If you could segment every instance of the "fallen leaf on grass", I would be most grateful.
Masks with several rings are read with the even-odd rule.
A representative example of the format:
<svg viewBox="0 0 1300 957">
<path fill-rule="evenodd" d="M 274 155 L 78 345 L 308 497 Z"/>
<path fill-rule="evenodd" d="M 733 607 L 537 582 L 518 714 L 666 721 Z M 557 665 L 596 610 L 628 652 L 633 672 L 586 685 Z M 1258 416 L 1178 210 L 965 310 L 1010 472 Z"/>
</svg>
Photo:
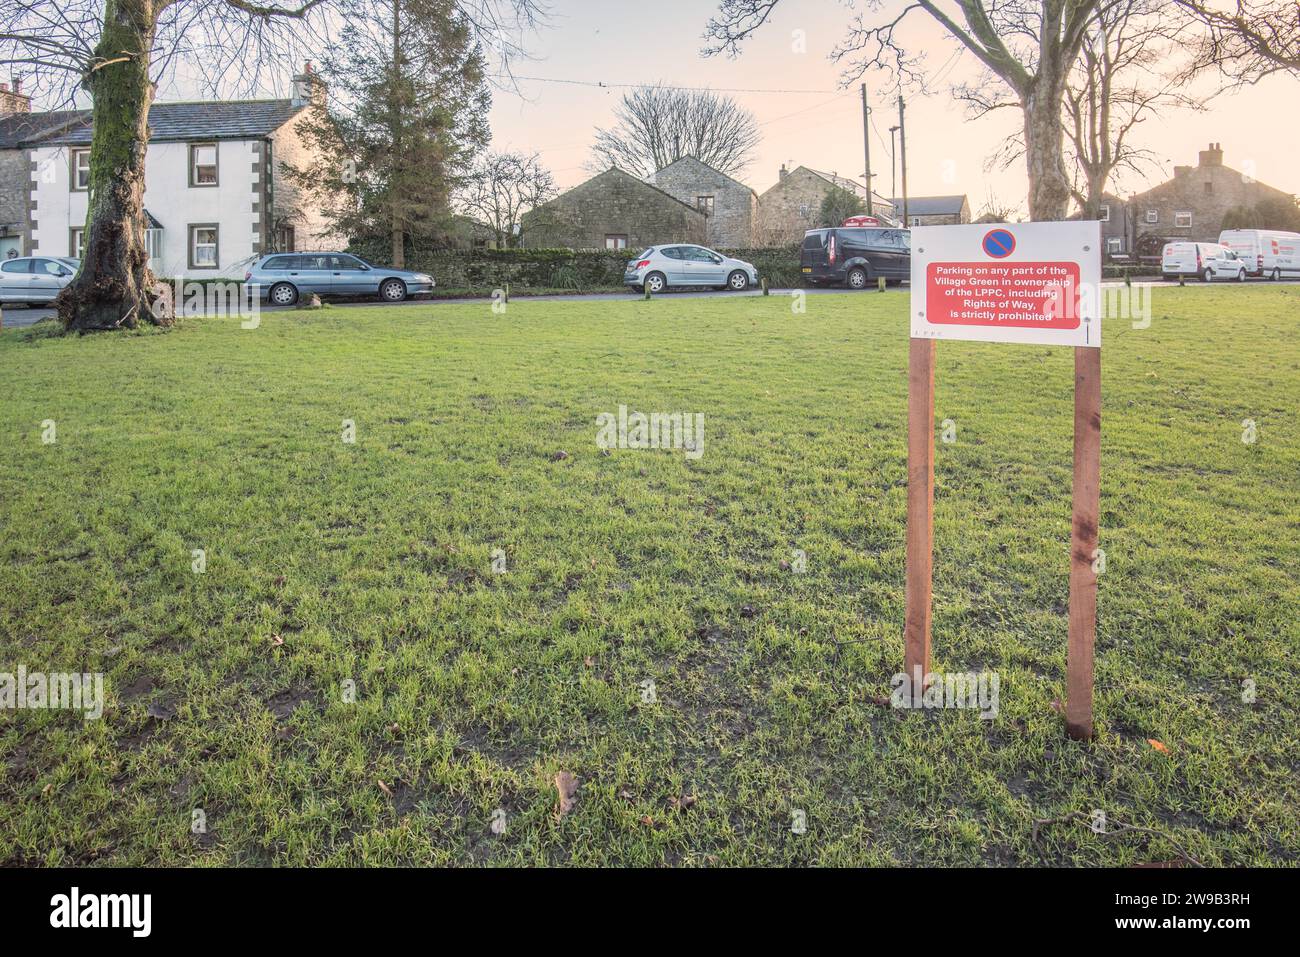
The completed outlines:
<svg viewBox="0 0 1300 957">
<path fill-rule="evenodd" d="M 151 703 L 147 709 L 147 715 L 152 718 L 165 721 L 173 718 L 176 713 L 176 709 L 172 706 L 165 703 Z"/>
<path fill-rule="evenodd" d="M 1147 739 L 1147 743 L 1154 749 L 1162 753 L 1168 753 L 1169 749 L 1165 744 L 1158 740 L 1154 739 Z"/>
<path fill-rule="evenodd" d="M 695 805 L 697 798 L 693 795 L 688 794 L 677 797 L 669 799 L 669 805 L 671 809 L 679 811 L 684 811 Z"/>
<path fill-rule="evenodd" d="M 394 798 L 394 793 L 382 779 L 377 779 L 377 783 L 382 792 L 391 799 Z"/>
<path fill-rule="evenodd" d="M 578 785 L 578 779 L 568 771 L 561 771 L 555 775 L 554 782 L 558 795 L 558 801 L 554 811 L 557 821 L 571 811 L 576 803 L 576 792 Z"/>
<path fill-rule="evenodd" d="M 273 647 L 278 647 L 284 645 L 284 639 L 278 634 L 273 634 L 271 637 L 271 643 Z"/>
<path fill-rule="evenodd" d="M 654 819 L 648 814 L 640 817 L 640 823 L 648 827 L 654 828 L 656 825 Z"/>
<path fill-rule="evenodd" d="M 870 703 L 882 707 L 892 707 L 892 701 L 889 696 L 873 696 L 868 699 Z"/>
</svg>

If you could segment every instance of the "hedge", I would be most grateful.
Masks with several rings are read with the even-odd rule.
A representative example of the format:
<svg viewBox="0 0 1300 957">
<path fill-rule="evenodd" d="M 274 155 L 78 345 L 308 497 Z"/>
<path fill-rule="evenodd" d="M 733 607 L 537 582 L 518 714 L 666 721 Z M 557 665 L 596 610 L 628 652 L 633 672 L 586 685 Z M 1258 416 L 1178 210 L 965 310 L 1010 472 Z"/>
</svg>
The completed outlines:
<svg viewBox="0 0 1300 957">
<path fill-rule="evenodd" d="M 415 247 L 407 253 L 406 268 L 431 273 L 440 286 L 469 289 L 521 288 L 545 288 L 580 292 L 595 289 L 621 286 L 628 261 L 640 254 L 641 250 L 503 249 L 423 249 Z M 761 278 L 766 278 L 771 286 L 794 286 L 800 283 L 799 246 L 753 249 L 718 249 L 722 254 L 753 263 Z M 385 263 L 392 257 L 381 242 L 352 242 L 349 251 L 371 262 Z"/>
</svg>

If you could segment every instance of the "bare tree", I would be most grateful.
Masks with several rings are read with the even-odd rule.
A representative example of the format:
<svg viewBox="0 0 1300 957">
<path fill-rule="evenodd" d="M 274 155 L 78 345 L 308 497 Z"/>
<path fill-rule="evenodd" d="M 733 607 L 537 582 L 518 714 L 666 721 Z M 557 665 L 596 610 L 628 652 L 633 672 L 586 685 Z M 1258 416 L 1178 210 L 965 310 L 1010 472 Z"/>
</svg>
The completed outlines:
<svg viewBox="0 0 1300 957">
<path fill-rule="evenodd" d="M 551 172 L 543 167 L 537 153 L 529 155 L 516 152 L 490 152 L 482 157 L 473 169 L 460 197 L 460 206 L 467 214 L 493 229 L 498 247 L 517 244 L 523 239 L 514 235 L 514 226 L 521 223 L 523 213 L 553 198 L 558 192 Z"/>
<path fill-rule="evenodd" d="M 909 17 L 918 11 L 938 23 L 1010 91 L 1023 116 L 1024 155 L 1029 181 L 1028 202 L 1031 219 L 1052 220 L 1065 218 L 1071 194 L 1071 183 L 1064 159 L 1065 133 L 1062 106 L 1067 80 L 1084 40 L 1086 28 L 1098 6 L 1114 0 L 912 0 L 893 16 L 879 15 L 869 24 L 861 13 L 852 20 L 847 36 L 831 55 L 844 66 L 841 79 L 847 84 L 874 66 L 890 71 L 900 84 L 923 82 L 921 54 L 909 53 L 899 35 Z M 718 12 L 710 21 L 705 34 L 705 54 L 737 53 L 742 42 L 767 21 L 780 0 L 721 0 Z"/>
<path fill-rule="evenodd" d="M 1200 104 L 1184 92 L 1186 84 L 1162 71 L 1185 40 L 1187 23 L 1171 22 L 1165 14 L 1160 0 L 1119 0 L 1099 8 L 1089 27 L 1064 96 L 1068 150 L 1075 174 L 1072 194 L 1086 218 L 1097 218 L 1108 183 L 1121 171 L 1141 172 L 1159 163 L 1153 152 L 1134 146 L 1130 133 L 1148 117 L 1171 106 L 1197 108 Z"/>
<path fill-rule="evenodd" d="M 184 62 L 215 86 L 237 75 L 243 85 L 254 86 L 267 68 L 295 61 L 303 49 L 322 46 L 332 0 L 7 0 L 0 13 L 0 62 L 25 68 L 33 78 L 33 93 L 67 103 L 79 88 L 90 94 L 94 129 L 90 155 L 89 206 L 84 254 L 79 273 L 59 299 L 59 315 L 67 328 L 81 330 L 134 327 L 142 320 L 168 322 L 169 315 L 154 315 L 149 298 L 151 283 L 144 246 L 143 196 L 149 110 L 157 85 L 171 78 L 177 65 Z M 474 29 L 486 33 L 489 48 L 507 59 L 520 48 L 511 31 L 531 24 L 542 9 L 539 0 L 456 0 Z"/>
<path fill-rule="evenodd" d="M 1266 76 L 1280 72 L 1300 73 L 1300 4 L 1293 0 L 1238 0 L 1224 7 L 1202 0 L 1173 0 L 1204 32 L 1193 41 L 1193 69 L 1217 68 L 1222 74 L 1239 84 L 1254 83 Z"/>
<path fill-rule="evenodd" d="M 616 112 L 617 124 L 611 129 L 597 129 L 592 166 L 601 170 L 616 166 L 634 175 L 645 177 L 689 154 L 727 175 L 735 175 L 749 165 L 761 138 L 754 115 L 728 97 L 704 90 L 684 90 L 655 85 L 638 88 L 625 94 Z"/>
</svg>

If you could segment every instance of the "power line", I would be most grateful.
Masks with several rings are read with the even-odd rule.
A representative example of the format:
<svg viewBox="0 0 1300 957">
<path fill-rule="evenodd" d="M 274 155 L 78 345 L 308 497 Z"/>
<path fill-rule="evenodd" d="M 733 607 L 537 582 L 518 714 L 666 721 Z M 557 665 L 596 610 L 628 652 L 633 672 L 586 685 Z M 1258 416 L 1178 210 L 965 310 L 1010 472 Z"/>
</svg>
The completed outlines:
<svg viewBox="0 0 1300 957">
<path fill-rule="evenodd" d="M 691 92 L 745 93 L 762 94 L 835 94 L 843 91 L 820 89 L 779 89 L 733 88 L 679 86 L 659 83 L 622 83 L 554 78 L 522 76 L 507 74 L 487 74 L 493 78 L 532 82 L 545 82 L 605 89 L 619 89 L 653 87 L 669 90 Z"/>
</svg>

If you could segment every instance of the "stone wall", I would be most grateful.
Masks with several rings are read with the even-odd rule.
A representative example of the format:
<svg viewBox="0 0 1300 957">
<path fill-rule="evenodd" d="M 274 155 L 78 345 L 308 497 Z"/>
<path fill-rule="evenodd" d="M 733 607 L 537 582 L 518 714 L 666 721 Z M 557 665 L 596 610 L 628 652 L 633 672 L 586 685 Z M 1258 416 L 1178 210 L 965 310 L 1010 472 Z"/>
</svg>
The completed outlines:
<svg viewBox="0 0 1300 957">
<path fill-rule="evenodd" d="M 713 207 L 707 223 L 706 244 L 711 246 L 744 247 L 751 245 L 757 202 L 756 196 L 750 188 L 693 157 L 684 157 L 655 173 L 655 185 L 690 206 L 701 209 L 700 197 L 713 197 Z"/>
<path fill-rule="evenodd" d="M 28 201 L 31 178 L 28 153 L 23 149 L 0 149 L 0 236 L 6 240 L 1 245 L 6 253 L 10 248 L 16 248 L 21 255 L 27 248 Z"/>
<path fill-rule="evenodd" d="M 607 236 L 625 236 L 628 249 L 641 250 L 653 245 L 679 242 L 703 244 L 708 240 L 707 218 L 702 213 L 660 190 L 619 169 L 610 169 L 522 216 L 522 245 L 527 248 L 605 249 Z"/>
<path fill-rule="evenodd" d="M 823 200 L 833 186 L 828 180 L 802 166 L 792 171 L 783 171 L 778 183 L 763 193 L 759 200 L 760 210 L 754 244 L 762 246 L 776 246 L 801 241 L 806 231 L 819 226 L 818 217 Z"/>
</svg>

